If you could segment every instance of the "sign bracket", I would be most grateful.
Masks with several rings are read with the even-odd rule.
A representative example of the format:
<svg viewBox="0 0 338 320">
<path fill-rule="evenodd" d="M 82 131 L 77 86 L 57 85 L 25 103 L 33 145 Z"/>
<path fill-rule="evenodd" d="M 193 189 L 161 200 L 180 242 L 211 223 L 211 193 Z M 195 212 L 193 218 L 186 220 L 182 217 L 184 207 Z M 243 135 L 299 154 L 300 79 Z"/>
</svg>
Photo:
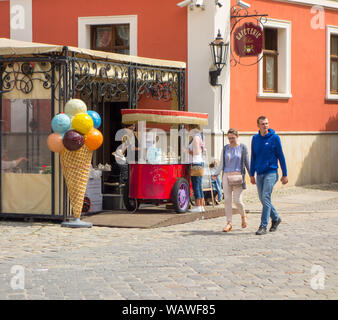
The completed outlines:
<svg viewBox="0 0 338 320">
<path fill-rule="evenodd" d="M 235 30 L 236 31 L 240 28 L 234 29 L 244 20 L 251 20 L 251 23 L 255 22 L 258 28 L 264 29 L 263 28 L 267 20 L 268 14 L 260 14 L 256 11 L 249 13 L 248 8 L 243 7 L 236 5 L 231 8 L 231 29 L 230 34 L 232 38 Z M 257 54 L 257 58 L 255 62 L 248 63 L 244 63 L 240 58 L 244 56 L 236 55 L 233 51 L 234 45 L 231 45 L 230 51 L 231 53 L 231 63 L 234 67 L 238 64 L 245 66 L 249 66 L 257 64 L 262 58 L 263 55 Z M 251 57 L 254 55 L 250 55 Z"/>
</svg>

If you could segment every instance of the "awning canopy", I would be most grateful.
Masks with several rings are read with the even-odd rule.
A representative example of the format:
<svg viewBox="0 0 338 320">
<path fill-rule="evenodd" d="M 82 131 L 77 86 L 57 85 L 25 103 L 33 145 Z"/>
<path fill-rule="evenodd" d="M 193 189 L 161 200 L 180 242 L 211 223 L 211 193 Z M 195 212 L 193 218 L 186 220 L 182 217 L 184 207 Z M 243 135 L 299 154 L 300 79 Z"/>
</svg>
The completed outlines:
<svg viewBox="0 0 338 320">
<path fill-rule="evenodd" d="M 61 53 L 67 48 L 68 52 L 72 52 L 75 53 L 76 57 L 83 58 L 103 59 L 107 61 L 128 64 L 137 64 L 161 67 L 184 69 L 187 67 L 185 62 L 146 58 L 135 56 L 120 54 L 106 52 L 67 46 L 46 44 L 14 40 L 5 38 L 0 38 L 0 56 L 11 57 L 37 55 L 56 53 Z"/>
<path fill-rule="evenodd" d="M 121 109 L 122 117 L 122 123 L 127 124 L 133 124 L 139 121 L 144 121 L 153 123 L 168 124 L 197 124 L 203 126 L 208 126 L 208 114 L 204 113 L 189 112 L 181 111 L 164 110 L 146 109 Z"/>
</svg>

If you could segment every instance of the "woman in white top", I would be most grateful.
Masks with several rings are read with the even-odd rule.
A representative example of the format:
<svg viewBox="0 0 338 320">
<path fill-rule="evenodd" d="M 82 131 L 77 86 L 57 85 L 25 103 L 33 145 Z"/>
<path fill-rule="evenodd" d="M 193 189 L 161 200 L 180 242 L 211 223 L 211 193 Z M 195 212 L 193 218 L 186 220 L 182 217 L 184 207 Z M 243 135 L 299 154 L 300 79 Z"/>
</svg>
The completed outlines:
<svg viewBox="0 0 338 320">
<path fill-rule="evenodd" d="M 201 130 L 199 125 L 189 125 L 189 129 L 193 136 L 193 138 L 188 148 L 189 153 L 189 157 L 192 167 L 199 167 L 203 168 L 204 166 L 203 154 L 204 146 L 204 142 L 201 134 Z M 205 208 L 203 206 L 203 199 L 204 197 L 202 185 L 202 175 L 200 176 L 191 176 L 192 185 L 195 199 L 195 207 L 189 210 L 191 212 L 205 212 Z"/>
</svg>

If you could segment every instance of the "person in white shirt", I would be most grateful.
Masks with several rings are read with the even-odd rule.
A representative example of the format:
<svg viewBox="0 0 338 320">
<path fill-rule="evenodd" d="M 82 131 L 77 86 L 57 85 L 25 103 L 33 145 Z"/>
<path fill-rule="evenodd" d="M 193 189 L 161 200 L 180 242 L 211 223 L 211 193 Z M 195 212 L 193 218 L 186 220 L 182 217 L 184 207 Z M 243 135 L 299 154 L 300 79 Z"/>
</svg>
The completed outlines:
<svg viewBox="0 0 338 320">
<path fill-rule="evenodd" d="M 6 160 L 2 160 L 2 170 L 7 171 L 9 171 L 17 167 L 20 163 L 24 161 L 28 161 L 28 159 L 23 157 L 21 157 L 15 160 L 10 161 Z"/>
<path fill-rule="evenodd" d="M 204 167 L 203 152 L 205 145 L 201 134 L 201 130 L 199 125 L 189 125 L 189 129 L 193 134 L 193 138 L 191 142 L 188 147 L 190 163 L 191 163 L 191 178 L 194 196 L 195 198 L 195 207 L 189 210 L 191 212 L 205 212 L 205 209 L 203 205 L 203 201 L 204 195 L 202 186 L 203 168 Z M 193 171 L 198 172 L 198 170 L 201 172 L 193 175 Z"/>
</svg>

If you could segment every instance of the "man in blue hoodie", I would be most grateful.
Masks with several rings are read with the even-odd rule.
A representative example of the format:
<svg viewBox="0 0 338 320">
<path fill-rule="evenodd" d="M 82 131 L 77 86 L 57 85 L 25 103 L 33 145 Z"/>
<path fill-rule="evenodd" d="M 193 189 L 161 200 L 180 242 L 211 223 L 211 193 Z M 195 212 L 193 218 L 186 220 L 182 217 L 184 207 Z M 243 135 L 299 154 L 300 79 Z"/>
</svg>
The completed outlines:
<svg viewBox="0 0 338 320">
<path fill-rule="evenodd" d="M 276 134 L 274 130 L 270 129 L 268 119 L 264 116 L 262 116 L 257 119 L 257 124 L 259 128 L 259 133 L 253 136 L 251 146 L 251 153 L 250 176 L 252 184 L 257 184 L 257 187 L 260 200 L 263 206 L 261 220 L 261 224 L 256 234 L 259 235 L 267 234 L 267 226 L 271 215 L 272 223 L 269 232 L 277 231 L 276 230 L 281 221 L 274 207 L 271 202 L 271 196 L 274 186 L 278 180 L 278 160 L 282 170 L 282 176 L 281 180 L 282 184 L 288 183 L 286 163 L 282 148 L 280 137 Z M 255 173 L 257 173 L 257 182 L 255 178 Z"/>
</svg>

